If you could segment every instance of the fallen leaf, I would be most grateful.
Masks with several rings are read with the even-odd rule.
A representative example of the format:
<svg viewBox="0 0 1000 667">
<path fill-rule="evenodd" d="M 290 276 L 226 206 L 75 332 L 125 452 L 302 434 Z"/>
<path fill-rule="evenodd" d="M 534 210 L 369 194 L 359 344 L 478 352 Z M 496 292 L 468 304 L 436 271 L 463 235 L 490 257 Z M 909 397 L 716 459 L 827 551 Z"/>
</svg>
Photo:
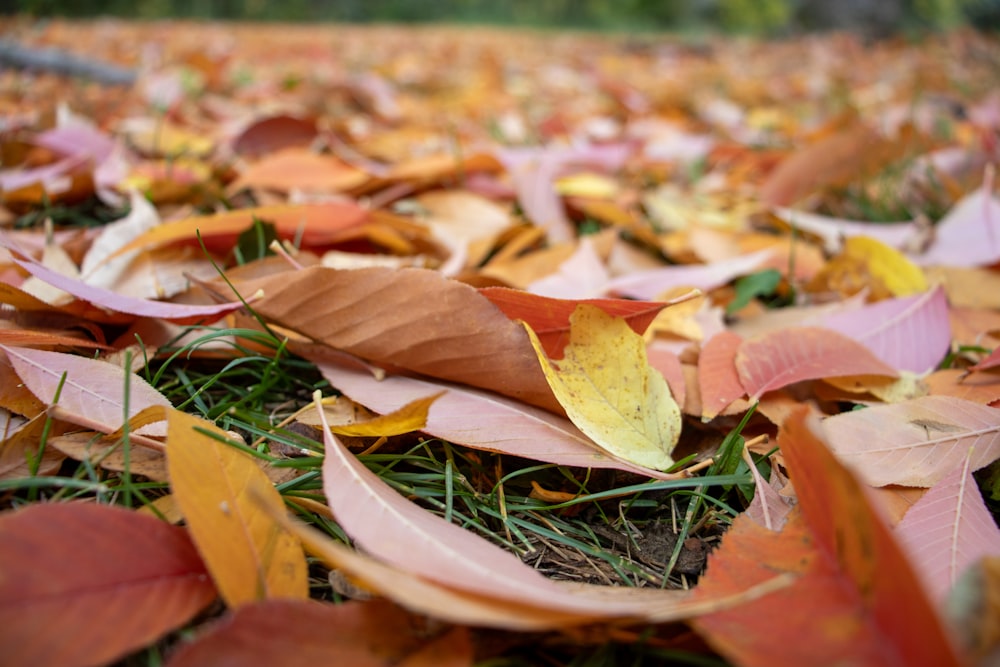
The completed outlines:
<svg viewBox="0 0 1000 667">
<path fill-rule="evenodd" d="M 919 227 L 913 221 L 897 222 L 882 222 L 875 224 L 869 222 L 848 220 L 815 214 L 811 212 L 780 207 L 775 207 L 774 213 L 795 228 L 822 238 L 824 250 L 832 255 L 840 251 L 843 246 L 844 239 L 856 236 L 866 236 L 875 239 L 892 248 L 903 249 L 919 234 Z"/>
<path fill-rule="evenodd" d="M 885 300 L 856 309 L 832 314 L 818 321 L 822 326 L 839 332 L 863 344 L 879 358 L 895 368 L 921 374 L 926 373 L 936 367 L 948 352 L 952 338 L 948 302 L 941 285 L 915 296 Z"/>
<path fill-rule="evenodd" d="M 370 179 L 368 175 L 330 155 L 318 154 L 306 148 L 290 147 L 266 155 L 243 171 L 229 187 L 231 192 L 247 188 L 257 188 L 289 192 L 296 190 L 312 193 L 332 193 L 348 191 L 363 185 Z M 266 216 L 257 216 L 263 220 Z"/>
<path fill-rule="evenodd" d="M 876 511 L 867 502 L 861 485 L 832 455 L 817 435 L 818 425 L 807 417 L 808 409 L 799 407 L 780 432 L 778 441 L 795 485 L 801 512 L 795 512 L 778 536 L 742 516 L 736 520 L 709 561 L 708 568 L 693 597 L 712 596 L 745 589 L 780 571 L 797 576 L 790 586 L 737 608 L 700 616 L 692 624 L 712 646 L 731 661 L 747 667 L 817 665 L 958 665 L 962 664 L 911 567 Z M 776 652 L 773 635 L 775 618 L 781 619 L 781 648 Z"/>
<path fill-rule="evenodd" d="M 528 324 L 541 342 L 546 354 L 553 358 L 561 357 L 564 349 L 569 340 L 570 317 L 580 303 L 586 303 L 599 307 L 607 314 L 623 318 L 635 333 L 642 334 L 660 311 L 667 306 L 681 301 L 686 296 L 673 301 L 638 301 L 622 299 L 588 299 L 578 300 L 553 298 L 504 287 L 486 287 L 478 291 L 512 320 L 521 320 Z"/>
<path fill-rule="evenodd" d="M 736 358 L 743 339 L 737 334 L 730 332 L 723 332 L 714 336 L 703 344 L 698 361 L 698 382 L 702 406 L 701 415 L 702 421 L 708 421 L 714 418 L 733 402 L 746 394 L 736 368 Z"/>
<path fill-rule="evenodd" d="M 430 376 L 487 389 L 557 411 L 559 407 L 547 385 L 523 329 L 508 318 L 472 287 L 447 279 L 433 271 L 420 269 L 381 269 L 338 270 L 317 267 L 238 284 L 242 292 L 263 289 L 266 296 L 254 303 L 254 310 L 263 317 L 327 345 L 375 363 L 400 367 Z"/>
<path fill-rule="evenodd" d="M 736 355 L 736 365 L 740 380 L 753 402 L 764 393 L 806 380 L 849 375 L 874 375 L 897 377 L 896 371 L 877 358 L 862 345 L 832 330 L 815 327 L 791 327 L 762 335 L 743 342 Z"/>
<path fill-rule="evenodd" d="M 526 286 L 526 291 L 547 297 L 567 299 L 585 299 L 599 296 L 604 293 L 609 279 L 609 274 L 591 239 L 585 237 L 578 242 L 576 250 L 569 258 L 559 264 L 553 273 Z"/>
<path fill-rule="evenodd" d="M 429 630 L 425 621 L 384 600 L 334 604 L 305 600 L 269 600 L 239 608 L 214 624 L 194 641 L 185 644 L 167 661 L 167 667 L 213 667 L 226 664 L 264 667 L 279 664 L 289 667 L 311 667 L 321 664 L 348 664 L 354 667 L 388 667 L 407 664 L 437 642 L 447 643 L 451 651 L 437 663 L 443 667 L 472 666 L 472 647 L 466 628 Z M 275 619 L 280 619 L 281 632 L 275 632 Z"/>
<path fill-rule="evenodd" d="M 935 227 L 934 241 L 925 253 L 914 258 L 921 265 L 939 265 L 966 267 L 993 265 L 1000 259 L 1000 204 L 993 195 L 990 183 L 984 182 L 983 187 L 968 195 L 954 205 Z"/>
<path fill-rule="evenodd" d="M 111 433 L 145 408 L 156 405 L 170 407 L 170 402 L 158 391 L 137 375 L 124 372 L 120 367 L 101 361 L 64 353 L 1 346 L 11 364 L 24 383 L 38 399 L 47 405 L 56 405 L 63 410 L 66 418 L 76 418 L 81 425 Z M 139 434 L 153 436 L 164 435 L 166 431 L 164 424 L 153 424 L 138 430 Z M 129 408 L 127 416 L 125 412 L 126 395 Z"/>
<path fill-rule="evenodd" d="M 928 290 L 928 284 L 923 272 L 899 251 L 873 238 L 866 236 L 855 236 L 845 239 L 841 252 L 829 260 L 811 280 L 807 288 L 814 292 L 834 292 L 850 296 L 866 289 L 873 300 L 880 300 L 892 296 L 899 297 L 912 295 Z"/>
<path fill-rule="evenodd" d="M 164 319 L 180 324 L 190 324 L 211 322 L 244 306 L 243 302 L 239 301 L 220 304 L 203 306 L 154 301 L 126 296 L 104 289 L 88 285 L 81 281 L 72 279 L 52 271 L 37 263 L 15 259 L 14 262 L 36 277 L 96 306 L 131 315 Z"/>
<path fill-rule="evenodd" d="M 892 484 L 926 487 L 935 485 L 962 462 L 971 449 L 971 470 L 975 471 L 1000 457 L 1000 410 L 949 396 L 927 396 L 909 401 L 835 415 L 823 420 L 823 431 L 831 449 L 840 459 L 853 466 L 865 482 L 873 486 Z"/>
<path fill-rule="evenodd" d="M 563 358 L 553 362 L 547 357 L 535 333 L 526 326 L 540 363 L 551 388 L 572 422 L 599 445 L 616 457 L 656 470 L 665 470 L 674 464 L 670 454 L 679 439 L 681 424 L 680 411 L 662 375 L 648 364 L 644 340 L 620 318 L 609 315 L 596 306 L 580 304 L 571 317 L 570 343 L 565 349 Z"/>
<path fill-rule="evenodd" d="M 448 385 L 394 374 L 379 380 L 369 371 L 305 353 L 332 385 L 356 401 L 377 412 L 390 412 L 414 400 L 447 390 L 433 405 L 422 430 L 429 435 L 451 442 L 490 451 L 568 466 L 620 469 L 649 476 L 658 476 L 655 472 L 616 459 L 606 454 L 567 419 L 537 408 L 490 393 L 457 385 Z"/>
<path fill-rule="evenodd" d="M 1000 377 L 990 373 L 977 373 L 971 374 L 962 369 L 953 368 L 936 371 L 925 378 L 929 395 L 946 395 L 986 405 L 1000 399 Z"/>
<path fill-rule="evenodd" d="M 964 465 L 958 466 L 928 490 L 926 494 L 912 506 L 895 529 L 895 537 L 908 554 L 932 597 L 938 604 L 942 603 L 963 572 L 979 559 L 988 556 L 1000 556 L 1000 532 L 984 501 L 969 468 L 972 459 L 967 457 Z"/>
<path fill-rule="evenodd" d="M 329 202 L 320 204 L 281 205 L 236 210 L 166 222 L 137 237 L 114 252 L 108 259 L 139 249 L 148 249 L 182 241 L 195 241 L 200 237 L 209 248 L 220 248 L 228 250 L 239 233 L 250 227 L 256 218 L 273 224 L 281 238 L 298 239 L 305 245 L 320 245 L 336 237 L 346 229 L 362 224 L 368 218 L 368 212 L 356 204 L 345 202 Z"/>
<path fill-rule="evenodd" d="M 261 469 L 249 455 L 225 443 L 227 435 L 209 422 L 171 408 L 167 410 L 167 465 L 173 495 L 186 521 L 193 540 L 226 603 L 233 608 L 255 601 L 278 598 L 308 598 L 308 586 L 306 560 L 298 540 L 261 512 L 257 503 L 268 503 L 281 512 L 285 511 L 281 497 Z"/>
<path fill-rule="evenodd" d="M 183 625 L 215 599 L 216 592 L 185 530 L 126 509 L 85 503 L 51 503 L 35 505 L 0 515 L 0 573 L 0 651 L 8 664 L 80 667 L 113 663 Z"/>
<path fill-rule="evenodd" d="M 762 250 L 754 253 L 708 265 L 672 266 L 641 271 L 611 279 L 607 284 L 606 289 L 609 293 L 615 293 L 634 299 L 655 300 L 660 294 L 679 287 L 696 288 L 706 292 L 725 284 L 736 278 L 754 272 L 772 255 L 772 250 Z"/>
<path fill-rule="evenodd" d="M 304 146 L 310 144 L 319 133 L 315 120 L 289 115 L 280 114 L 255 120 L 242 130 L 232 141 L 233 150 L 238 154 L 251 157 L 270 154 L 275 151 L 294 146 Z"/>
<path fill-rule="evenodd" d="M 131 475 L 140 475 L 155 481 L 166 482 L 168 479 L 165 456 L 162 452 L 142 447 L 131 446 L 126 454 L 125 446 L 118 440 L 109 441 L 101 439 L 101 434 L 97 433 L 78 432 L 47 438 L 47 447 L 51 447 L 77 461 L 86 461 L 96 468 L 119 472 L 128 470 Z"/>
</svg>

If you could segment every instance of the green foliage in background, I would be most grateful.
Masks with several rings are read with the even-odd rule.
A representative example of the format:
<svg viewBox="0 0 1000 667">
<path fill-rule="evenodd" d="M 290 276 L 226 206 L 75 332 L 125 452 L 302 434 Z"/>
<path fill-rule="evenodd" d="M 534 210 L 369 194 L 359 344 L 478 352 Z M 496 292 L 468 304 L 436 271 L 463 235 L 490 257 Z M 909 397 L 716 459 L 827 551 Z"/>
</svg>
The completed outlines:
<svg viewBox="0 0 1000 667">
<path fill-rule="evenodd" d="M 0 12 L 21 12 L 35 15 L 86 16 L 110 15 L 133 18 L 247 19 L 252 20 L 426 23 L 433 22 L 471 23 L 620 30 L 683 30 L 716 29 L 755 34 L 782 34 L 803 29 L 839 28 L 881 34 L 914 28 L 948 28 L 965 23 L 981 27 L 1000 27 L 1000 0 L 797 0 L 503 0 L 440 0 L 431 3 L 424 0 L 283 0 L 277 3 L 264 0 L 24 0 L 11 4 L 0 0 Z"/>
</svg>

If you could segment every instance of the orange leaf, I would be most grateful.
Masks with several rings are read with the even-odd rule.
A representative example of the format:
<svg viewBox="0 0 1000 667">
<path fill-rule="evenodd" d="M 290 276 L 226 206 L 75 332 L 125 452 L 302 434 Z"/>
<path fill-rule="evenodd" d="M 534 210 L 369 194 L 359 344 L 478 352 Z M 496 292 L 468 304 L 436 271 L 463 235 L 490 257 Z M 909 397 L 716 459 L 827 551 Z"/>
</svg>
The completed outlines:
<svg viewBox="0 0 1000 667">
<path fill-rule="evenodd" d="M 174 497 L 186 520 L 193 539 L 227 604 L 232 608 L 258 599 L 308 597 L 306 562 L 300 542 L 268 517 L 261 514 L 258 502 L 267 503 L 283 513 L 283 501 L 264 472 L 250 456 L 218 439 L 225 440 L 227 435 L 208 421 L 168 408 L 167 457 L 168 472 Z"/>
<path fill-rule="evenodd" d="M 342 192 L 365 184 L 370 179 L 368 175 L 332 156 L 317 154 L 305 148 L 288 148 L 263 158 L 246 169 L 230 187 L 230 191 L 246 188 L 261 188 L 289 192 L 293 190 L 303 190 L 309 192 Z"/>
<path fill-rule="evenodd" d="M 795 511 L 781 533 L 775 534 L 745 518 L 738 518 L 710 559 L 707 573 L 694 593 L 695 600 L 744 590 L 780 572 L 797 574 L 793 585 L 734 609 L 704 615 L 694 621 L 695 628 L 728 659 L 745 667 L 817 666 L 850 664 L 855 666 L 898 665 L 956 666 L 961 664 L 916 575 L 874 508 L 868 502 L 861 484 L 826 448 L 805 408 L 799 408 L 787 422 L 778 440 L 797 489 L 801 513 Z"/>
<path fill-rule="evenodd" d="M 634 332 L 641 335 L 660 311 L 671 304 L 666 302 L 637 301 L 622 299 L 560 299 L 542 296 L 514 289 L 499 287 L 480 288 L 479 292 L 488 299 L 512 320 L 521 320 L 528 324 L 539 338 L 548 358 L 561 358 L 565 347 L 569 341 L 570 317 L 580 303 L 595 305 L 609 315 L 623 318 Z"/>
<path fill-rule="evenodd" d="M 256 218 L 274 225 L 282 238 L 300 239 L 304 245 L 319 245 L 333 238 L 343 230 L 363 223 L 367 218 L 368 212 L 356 204 L 344 202 L 330 202 L 318 204 L 280 205 L 234 210 L 212 215 L 193 217 L 163 224 L 139 236 L 110 255 L 109 259 L 133 250 L 153 248 L 171 243 L 196 240 L 199 234 L 209 249 L 230 248 L 236 237 L 250 226 Z"/>
<path fill-rule="evenodd" d="M 736 365 L 741 383 L 753 401 L 765 393 L 800 381 L 852 375 L 872 375 L 898 377 L 898 373 L 859 343 L 837 332 L 817 327 L 791 327 L 762 335 L 744 342 L 736 354 Z"/>
<path fill-rule="evenodd" d="M 454 667 L 472 664 L 472 647 L 466 628 L 436 630 L 427 628 L 423 620 L 384 600 L 361 602 L 351 601 L 337 605 L 307 600 L 271 600 L 238 609 L 192 642 L 181 647 L 168 663 L 169 667 L 210 667 L 227 664 L 249 667 L 305 667 L 340 664 L 356 667 L 386 667 L 411 664 L 422 652 L 448 647 L 435 665 Z M 275 619 L 280 619 L 280 631 L 275 631 Z"/>
<path fill-rule="evenodd" d="M 217 594 L 186 532 L 154 518 L 119 508 L 82 503 L 39 504 L 0 516 L 0 611 L 0 652 L 5 664 L 72 667 L 110 663 L 156 640 L 189 620 L 213 600 Z"/>
</svg>

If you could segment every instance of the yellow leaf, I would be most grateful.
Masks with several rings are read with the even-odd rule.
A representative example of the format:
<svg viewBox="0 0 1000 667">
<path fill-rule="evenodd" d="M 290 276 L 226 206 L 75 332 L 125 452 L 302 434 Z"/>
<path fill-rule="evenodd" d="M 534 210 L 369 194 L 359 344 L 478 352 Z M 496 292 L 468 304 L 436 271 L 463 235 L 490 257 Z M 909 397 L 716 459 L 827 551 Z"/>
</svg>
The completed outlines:
<svg viewBox="0 0 1000 667">
<path fill-rule="evenodd" d="M 616 196 L 619 191 L 619 184 L 613 179 L 597 174 L 585 172 L 559 178 L 555 183 L 555 188 L 558 193 L 564 196 L 575 196 L 608 199 Z"/>
<path fill-rule="evenodd" d="M 429 407 L 446 392 L 442 391 L 429 396 L 415 400 L 390 413 L 362 421 L 343 422 L 343 414 L 331 417 L 343 423 L 330 423 L 330 430 L 339 435 L 362 437 L 389 437 L 408 433 L 422 429 L 426 424 Z M 312 425 L 319 425 L 314 406 L 298 416 L 297 421 Z M 324 412 L 328 409 L 324 404 Z"/>
<path fill-rule="evenodd" d="M 870 274 L 881 281 L 894 296 L 905 296 L 925 292 L 928 288 L 927 281 L 922 271 L 899 251 L 873 238 L 858 236 L 846 239 L 844 246 L 844 254 L 864 262 L 868 267 Z"/>
<path fill-rule="evenodd" d="M 923 272 L 900 252 L 873 238 L 861 236 L 846 238 L 841 253 L 831 259 L 813 279 L 810 284 L 812 291 L 829 290 L 851 295 L 865 288 L 869 289 L 872 299 L 877 300 L 893 296 L 904 296 L 921 293 L 928 289 L 928 282 Z"/>
<path fill-rule="evenodd" d="M 301 543 L 260 509 L 258 502 L 265 502 L 276 512 L 285 512 L 283 501 L 263 471 L 249 455 L 207 434 L 209 432 L 224 440 L 227 435 L 208 421 L 171 409 L 168 413 L 167 457 L 168 471 L 174 498 L 186 521 L 193 540 L 226 603 L 233 607 L 263 599 L 308 597 L 307 565 Z M 264 500 L 251 500 L 251 494 Z"/>
<path fill-rule="evenodd" d="M 525 326 L 550 387 L 572 422 L 602 448 L 616 457 L 653 469 L 664 470 L 674 464 L 670 454 L 677 442 L 681 426 L 680 411 L 662 375 L 648 364 L 643 337 L 635 333 L 622 318 L 615 317 L 592 305 L 580 304 L 570 318 L 570 342 L 565 349 L 564 358 L 556 361 L 548 359 L 535 333 Z"/>
</svg>

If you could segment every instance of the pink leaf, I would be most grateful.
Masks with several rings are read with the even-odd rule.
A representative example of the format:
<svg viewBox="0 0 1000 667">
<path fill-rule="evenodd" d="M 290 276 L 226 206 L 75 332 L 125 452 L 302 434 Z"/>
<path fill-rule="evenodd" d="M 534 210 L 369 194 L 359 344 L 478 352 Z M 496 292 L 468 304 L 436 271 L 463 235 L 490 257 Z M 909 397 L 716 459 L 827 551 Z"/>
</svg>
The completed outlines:
<svg viewBox="0 0 1000 667">
<path fill-rule="evenodd" d="M 839 332 L 863 344 L 880 359 L 897 369 L 923 374 L 934 369 L 949 350 L 952 336 L 947 298 L 941 285 L 922 294 L 880 301 L 855 310 L 836 313 L 822 320 L 821 325 Z"/>
<path fill-rule="evenodd" d="M 876 357 L 862 345 L 832 330 L 815 327 L 792 327 L 763 335 L 746 341 L 741 345 L 736 357 L 736 365 L 741 383 L 753 401 L 758 399 L 762 394 L 800 381 L 854 375 L 872 375 L 897 377 L 897 372 Z"/>
<path fill-rule="evenodd" d="M 771 531 L 780 531 L 785 524 L 795 502 L 790 498 L 780 494 L 780 490 L 787 484 L 787 480 L 781 475 L 776 466 L 772 466 L 770 482 L 765 481 L 755 465 L 749 464 L 749 469 L 754 480 L 755 490 L 754 497 L 745 512 L 748 518 Z M 744 460 L 749 458 L 748 452 L 744 451 Z"/>
<path fill-rule="evenodd" d="M 673 266 L 638 272 L 612 279 L 607 285 L 607 291 L 636 299 L 652 300 L 666 291 L 679 287 L 693 287 L 707 291 L 726 284 L 735 278 L 752 272 L 763 264 L 771 255 L 772 251 L 766 249 L 740 257 L 707 265 Z"/>
<path fill-rule="evenodd" d="M 546 229 L 550 242 L 564 242 L 572 240 L 575 234 L 554 185 L 555 179 L 570 165 L 594 165 L 610 171 L 622 167 L 632 150 L 627 144 L 610 144 L 606 145 L 562 148 L 558 147 L 501 148 L 496 151 L 496 157 L 504 165 L 514 185 L 520 205 L 529 219 L 537 225 Z"/>
<path fill-rule="evenodd" d="M 895 484 L 924 487 L 934 486 L 961 463 L 972 448 L 970 467 L 973 472 L 1000 458 L 1000 410 L 950 396 L 926 396 L 896 404 L 876 406 L 827 418 L 823 423 L 823 429 L 831 448 L 840 459 L 854 466 L 861 477 L 872 486 Z"/>
<path fill-rule="evenodd" d="M 14 258 L 14 262 L 39 279 L 89 303 L 118 312 L 144 317 L 159 318 L 182 324 L 204 323 L 215 320 L 244 306 L 239 301 L 212 305 L 198 306 L 154 301 L 121 295 L 102 288 L 91 286 L 81 281 L 64 276 L 48 268 L 37 262 L 21 260 Z"/>
<path fill-rule="evenodd" d="M 610 457 L 601 451 L 567 419 L 517 401 L 468 387 L 402 376 L 391 376 L 378 380 L 365 370 L 326 360 L 314 359 L 323 376 L 334 386 L 359 403 L 377 412 L 385 414 L 397 410 L 408 403 L 448 388 L 447 392 L 431 406 L 424 432 L 451 442 L 489 451 L 497 452 L 568 466 L 619 469 L 653 477 L 661 474 Z"/>
<path fill-rule="evenodd" d="M 79 417 L 83 425 L 108 432 L 112 432 L 122 426 L 125 419 L 124 409 L 126 381 L 128 385 L 129 418 L 147 407 L 157 405 L 172 406 L 166 398 L 139 376 L 125 373 L 122 368 L 105 362 L 69 354 L 0 345 L 20 378 L 36 398 L 49 405 L 57 405 L 66 413 L 65 418 Z M 165 421 L 143 426 L 136 432 L 144 435 L 161 436 L 167 434 Z M 59 393 L 58 402 L 54 400 L 64 373 L 66 378 Z"/>
<path fill-rule="evenodd" d="M 913 259 L 922 265 L 979 266 L 994 264 L 1000 259 L 1000 203 L 993 196 L 987 182 L 983 187 L 959 201 L 935 227 L 935 240 L 926 253 Z"/>
<path fill-rule="evenodd" d="M 645 616 L 656 614 L 655 605 L 664 604 L 677 616 L 675 591 L 656 591 L 656 596 L 624 597 L 607 595 L 604 587 L 564 588 L 521 561 L 515 555 L 456 525 L 422 509 L 399 494 L 369 470 L 339 442 L 329 429 L 324 412 L 318 411 L 324 427 L 325 458 L 323 466 L 323 485 L 328 503 L 345 532 L 372 556 L 398 568 L 454 589 L 525 606 L 598 617 L 625 616 Z"/>
<path fill-rule="evenodd" d="M 971 459 L 967 457 L 964 465 L 956 467 L 935 485 L 911 507 L 895 530 L 897 539 L 906 551 L 935 600 L 942 602 L 957 579 L 968 566 L 983 556 L 1000 556 L 1000 531 L 985 504 L 969 468 Z"/>
</svg>

